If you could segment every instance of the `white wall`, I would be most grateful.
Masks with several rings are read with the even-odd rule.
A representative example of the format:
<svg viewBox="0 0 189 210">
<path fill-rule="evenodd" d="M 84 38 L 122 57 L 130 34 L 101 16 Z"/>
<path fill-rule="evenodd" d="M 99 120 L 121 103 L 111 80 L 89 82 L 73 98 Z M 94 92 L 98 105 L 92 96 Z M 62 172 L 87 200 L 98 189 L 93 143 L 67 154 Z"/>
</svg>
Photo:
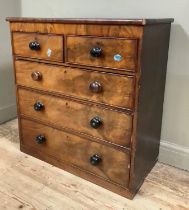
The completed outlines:
<svg viewBox="0 0 189 210">
<path fill-rule="evenodd" d="M 20 15 L 20 1 L 18 0 L 0 0 L 0 53 L 0 123 L 4 122 L 13 118 L 16 117 L 16 108 L 15 97 L 14 82 L 12 65 L 11 48 L 9 26 L 5 19 L 8 16 L 15 16 Z"/>
<path fill-rule="evenodd" d="M 138 18 L 142 17 L 151 18 L 162 18 L 171 17 L 175 18 L 175 22 L 172 28 L 170 46 L 165 97 L 162 131 L 162 141 L 160 153 L 160 161 L 166 162 L 182 168 L 189 169 L 189 92 L 189 21 L 189 0 L 183 0 L 176 1 L 170 0 L 141 0 L 143 1 L 135 0 L 68 0 L 22 0 L 22 16 L 29 17 L 62 17 L 101 18 L 105 17 L 110 18 Z"/>
</svg>

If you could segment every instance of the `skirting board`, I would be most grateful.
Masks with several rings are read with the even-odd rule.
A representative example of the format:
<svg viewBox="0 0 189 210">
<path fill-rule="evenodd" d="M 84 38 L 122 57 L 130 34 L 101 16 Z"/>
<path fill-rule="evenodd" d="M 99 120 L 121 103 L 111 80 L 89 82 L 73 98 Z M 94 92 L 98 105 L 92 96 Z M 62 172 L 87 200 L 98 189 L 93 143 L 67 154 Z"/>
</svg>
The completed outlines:
<svg viewBox="0 0 189 210">
<path fill-rule="evenodd" d="M 163 139 L 160 144 L 159 161 L 160 162 L 176 167 L 181 169 L 188 170 L 189 172 L 189 148 L 184 147 L 176 144 L 171 143 L 167 141 L 163 141 Z"/>
<path fill-rule="evenodd" d="M 2 107 L 0 107 L 0 124 L 1 124 L 12 119 L 16 118 L 17 114 L 16 104 L 12 104 Z"/>
</svg>

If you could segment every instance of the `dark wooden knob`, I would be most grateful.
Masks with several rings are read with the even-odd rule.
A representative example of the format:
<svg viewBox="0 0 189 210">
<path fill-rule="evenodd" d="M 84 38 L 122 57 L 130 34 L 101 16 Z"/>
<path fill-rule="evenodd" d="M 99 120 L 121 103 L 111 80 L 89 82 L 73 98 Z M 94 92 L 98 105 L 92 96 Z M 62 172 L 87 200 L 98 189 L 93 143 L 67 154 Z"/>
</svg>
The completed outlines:
<svg viewBox="0 0 189 210">
<path fill-rule="evenodd" d="M 41 134 L 37 135 L 35 140 L 36 140 L 37 143 L 40 144 L 44 143 L 46 140 L 45 136 Z"/>
<path fill-rule="evenodd" d="M 102 92 L 102 86 L 99 82 L 95 81 L 93 82 L 89 85 L 89 87 L 90 91 L 95 93 L 99 93 Z"/>
<path fill-rule="evenodd" d="M 39 72 L 32 72 L 31 76 L 34 81 L 40 81 L 42 78 L 42 74 Z"/>
<path fill-rule="evenodd" d="M 29 47 L 31 50 L 38 51 L 40 50 L 40 45 L 37 41 L 33 41 L 29 43 Z"/>
<path fill-rule="evenodd" d="M 34 110 L 37 111 L 42 111 L 44 109 L 44 105 L 40 102 L 36 102 L 34 105 Z"/>
<path fill-rule="evenodd" d="M 100 57 L 102 54 L 102 49 L 99 47 L 95 47 L 91 49 L 90 52 L 91 56 L 94 57 Z"/>
<path fill-rule="evenodd" d="M 90 157 L 90 163 L 95 166 L 99 164 L 102 160 L 100 156 L 96 154 L 94 154 L 94 155 Z"/>
<path fill-rule="evenodd" d="M 99 128 L 102 124 L 102 120 L 98 117 L 93 117 L 95 118 L 91 119 L 90 123 L 91 127 L 96 129 Z"/>
</svg>

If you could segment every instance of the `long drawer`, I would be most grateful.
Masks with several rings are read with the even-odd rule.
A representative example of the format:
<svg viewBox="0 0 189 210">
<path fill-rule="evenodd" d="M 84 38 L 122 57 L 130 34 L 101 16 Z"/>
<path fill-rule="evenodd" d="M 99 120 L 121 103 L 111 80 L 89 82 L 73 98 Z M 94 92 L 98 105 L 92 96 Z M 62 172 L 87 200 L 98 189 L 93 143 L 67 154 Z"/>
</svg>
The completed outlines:
<svg viewBox="0 0 189 210">
<path fill-rule="evenodd" d="M 48 60 L 52 61 L 63 62 L 63 36 L 57 35 L 46 34 L 32 33 L 26 33 L 14 32 L 12 36 L 13 42 L 13 53 L 18 56 L 28 57 L 32 58 Z"/>
<path fill-rule="evenodd" d="M 100 103 L 131 109 L 133 108 L 134 98 L 134 85 L 135 81 L 134 77 L 130 76 L 124 76 L 115 74 L 95 72 L 96 71 L 88 71 L 75 68 L 57 66 L 45 64 L 41 64 L 36 62 L 31 62 L 19 60 L 15 62 L 16 74 L 16 80 L 17 84 L 35 88 L 44 90 L 53 91 L 67 95 Z"/>
<path fill-rule="evenodd" d="M 72 165 L 77 166 L 86 171 L 93 173 L 98 176 L 115 182 L 124 186 L 128 186 L 129 174 L 129 169 L 130 155 L 110 147 L 105 146 L 98 143 L 86 140 L 74 135 L 66 133 L 65 132 L 30 121 L 29 120 L 21 119 L 22 136 L 21 140 L 21 144 L 29 148 L 34 150 L 38 150 L 44 154 L 49 155 L 57 159 L 65 162 Z"/>
<path fill-rule="evenodd" d="M 132 128 L 132 116 L 124 112 L 124 113 L 98 107 L 93 104 L 88 104 L 80 103 L 75 101 L 36 92 L 23 89 L 18 89 L 18 96 L 19 110 L 21 114 L 49 123 L 57 125 L 65 128 L 72 129 L 78 132 L 83 133 L 92 137 L 111 142 L 115 144 L 120 145 L 125 147 L 129 147 L 130 143 Z"/>
</svg>

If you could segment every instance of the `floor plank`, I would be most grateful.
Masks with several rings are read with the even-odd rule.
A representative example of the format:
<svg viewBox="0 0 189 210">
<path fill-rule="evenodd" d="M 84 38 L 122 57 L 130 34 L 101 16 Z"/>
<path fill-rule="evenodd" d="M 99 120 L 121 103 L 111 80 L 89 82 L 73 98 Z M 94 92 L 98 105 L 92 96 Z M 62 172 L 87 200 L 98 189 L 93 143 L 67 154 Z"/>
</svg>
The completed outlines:
<svg viewBox="0 0 189 210">
<path fill-rule="evenodd" d="M 19 152 L 17 121 L 14 120 L 0 126 L 0 210 L 13 210 L 17 209 L 32 210 L 106 210 L 189 210 L 189 172 L 177 169 L 173 167 L 158 163 L 146 179 L 139 192 L 132 201 L 118 195 L 93 184 L 44 162 L 23 153 Z"/>
</svg>

